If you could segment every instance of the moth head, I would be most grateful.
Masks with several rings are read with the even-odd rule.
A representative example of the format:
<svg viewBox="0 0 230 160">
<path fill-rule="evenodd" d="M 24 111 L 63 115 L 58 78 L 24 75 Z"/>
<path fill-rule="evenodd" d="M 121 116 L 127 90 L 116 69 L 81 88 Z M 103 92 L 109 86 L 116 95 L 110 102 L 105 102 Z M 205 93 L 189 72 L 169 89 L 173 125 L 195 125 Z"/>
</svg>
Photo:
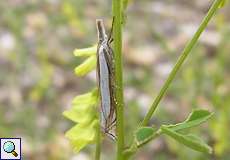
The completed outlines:
<svg viewBox="0 0 230 160">
<path fill-rule="evenodd" d="M 104 24 L 102 19 L 97 19 L 96 22 L 97 30 L 98 34 L 98 38 L 99 42 L 101 42 L 107 39 L 107 36 L 105 30 Z"/>
</svg>

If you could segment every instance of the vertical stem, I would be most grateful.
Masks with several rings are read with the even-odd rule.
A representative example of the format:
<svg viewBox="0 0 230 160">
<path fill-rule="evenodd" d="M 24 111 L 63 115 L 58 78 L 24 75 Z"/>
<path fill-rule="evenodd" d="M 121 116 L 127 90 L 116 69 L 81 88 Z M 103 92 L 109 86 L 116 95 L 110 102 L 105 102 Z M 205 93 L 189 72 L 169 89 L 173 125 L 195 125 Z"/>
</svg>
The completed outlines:
<svg viewBox="0 0 230 160">
<path fill-rule="evenodd" d="M 206 28 L 208 23 L 218 9 L 223 0 L 215 0 L 215 1 L 209 10 L 195 34 L 190 41 L 189 41 L 175 65 L 167 79 L 160 91 L 150 108 L 147 114 L 141 124 L 142 126 L 146 126 L 149 122 L 159 103 L 163 97 L 172 81 L 176 75 L 176 74 L 189 54 L 194 46 L 197 42 L 201 34 L 205 29 Z"/>
<path fill-rule="evenodd" d="M 113 5 L 114 25 L 114 29 L 113 36 L 114 40 L 115 68 L 115 77 L 116 91 L 115 95 L 116 99 L 116 105 L 117 123 L 117 160 L 123 160 L 124 138 L 124 112 L 123 89 L 123 84 L 122 65 L 122 17 L 122 4 L 121 0 L 113 0 L 112 5 Z"/>
<path fill-rule="evenodd" d="M 96 143 L 95 159 L 96 160 L 100 160 L 101 146 L 101 131 L 100 124 L 98 121 L 97 128 Z"/>
</svg>

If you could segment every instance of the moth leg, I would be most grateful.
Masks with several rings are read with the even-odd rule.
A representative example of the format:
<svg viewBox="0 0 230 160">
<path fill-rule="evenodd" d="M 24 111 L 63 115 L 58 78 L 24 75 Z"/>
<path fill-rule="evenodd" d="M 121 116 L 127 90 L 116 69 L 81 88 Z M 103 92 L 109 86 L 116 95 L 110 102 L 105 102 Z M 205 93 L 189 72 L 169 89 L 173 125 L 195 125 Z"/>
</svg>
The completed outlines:
<svg viewBox="0 0 230 160">
<path fill-rule="evenodd" d="M 103 127 L 101 125 L 101 127 L 103 130 L 105 135 L 106 135 L 111 139 L 114 141 L 116 141 L 117 137 L 113 134 L 108 131 L 110 130 L 107 130 Z"/>
<path fill-rule="evenodd" d="M 106 135 L 114 141 L 118 140 L 117 139 L 117 137 L 113 134 L 109 132 L 105 132 Z"/>
<path fill-rule="evenodd" d="M 112 39 L 111 37 L 108 41 L 110 44 L 114 41 L 113 37 Z"/>
<path fill-rule="evenodd" d="M 115 17 L 113 15 L 112 23 L 112 27 L 109 34 L 108 42 L 111 43 L 112 43 L 113 39 L 112 37 L 114 24 Z"/>
<path fill-rule="evenodd" d="M 117 139 L 116 135 L 115 135 L 109 131 L 113 130 L 111 129 L 116 125 L 115 121 L 116 123 L 116 119 L 115 118 L 113 122 L 112 122 L 110 126 L 107 126 L 109 127 L 104 130 L 104 131 L 111 139 L 115 141 Z"/>
<path fill-rule="evenodd" d="M 116 124 L 116 118 L 107 128 L 107 130 L 111 130 Z"/>
</svg>

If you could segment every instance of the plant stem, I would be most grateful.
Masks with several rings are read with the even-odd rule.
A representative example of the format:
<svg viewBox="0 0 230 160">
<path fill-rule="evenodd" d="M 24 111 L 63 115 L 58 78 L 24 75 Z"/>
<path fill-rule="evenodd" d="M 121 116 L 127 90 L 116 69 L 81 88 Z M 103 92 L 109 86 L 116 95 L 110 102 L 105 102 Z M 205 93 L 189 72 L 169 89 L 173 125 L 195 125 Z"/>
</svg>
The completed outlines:
<svg viewBox="0 0 230 160">
<path fill-rule="evenodd" d="M 176 75 L 176 74 L 189 54 L 194 46 L 197 42 L 201 34 L 204 30 L 207 27 L 208 23 L 218 9 L 218 8 L 223 0 L 215 0 L 215 1 L 212 5 L 207 14 L 201 23 L 198 29 L 192 38 L 187 44 L 182 52 L 181 56 L 180 56 L 172 70 L 163 86 L 160 91 L 158 95 L 151 106 L 147 114 L 142 122 L 140 127 L 142 126 L 146 126 L 149 122 L 159 103 L 166 92 L 169 86 Z M 132 154 L 133 154 L 136 152 L 137 148 L 135 148 L 135 141 L 133 141 L 126 154 L 128 159 Z M 160 132 L 156 135 L 156 136 L 160 135 Z"/>
<path fill-rule="evenodd" d="M 141 124 L 141 126 L 146 126 L 149 122 L 159 103 L 163 97 L 172 81 L 175 78 L 176 74 L 189 54 L 194 46 L 197 42 L 201 34 L 207 26 L 208 23 L 218 9 L 220 5 L 223 0 L 215 0 L 215 1 L 209 10 L 207 14 L 203 20 L 195 34 L 192 38 L 187 44 L 178 60 L 173 68 L 166 81 L 161 89 L 159 93 L 155 99 L 149 110 Z"/>
<path fill-rule="evenodd" d="M 124 113 L 123 89 L 123 85 L 122 64 L 122 16 L 122 4 L 121 0 L 113 0 L 112 5 L 113 5 L 114 25 L 114 29 L 113 36 L 114 40 L 115 66 L 115 77 L 116 91 L 115 95 L 116 99 L 116 105 L 117 123 L 117 160 L 123 160 L 124 139 Z"/>
<path fill-rule="evenodd" d="M 97 128 L 96 143 L 95 159 L 96 160 L 100 160 L 101 146 L 101 131 L 100 124 L 98 121 Z"/>
</svg>

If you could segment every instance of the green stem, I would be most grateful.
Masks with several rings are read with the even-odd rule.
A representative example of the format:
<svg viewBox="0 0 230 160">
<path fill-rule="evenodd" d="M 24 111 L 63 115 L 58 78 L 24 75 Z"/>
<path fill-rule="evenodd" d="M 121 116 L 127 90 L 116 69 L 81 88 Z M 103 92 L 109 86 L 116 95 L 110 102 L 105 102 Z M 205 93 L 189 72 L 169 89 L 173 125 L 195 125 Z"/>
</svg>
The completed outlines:
<svg viewBox="0 0 230 160">
<path fill-rule="evenodd" d="M 115 66 L 115 77 L 116 91 L 115 95 L 116 99 L 116 105 L 117 123 L 117 160 L 123 160 L 124 138 L 124 112 L 123 89 L 123 85 L 122 66 L 122 18 L 122 4 L 121 0 L 113 0 L 112 5 L 113 5 L 114 25 L 114 29 L 113 36 L 114 40 Z"/>
<path fill-rule="evenodd" d="M 96 160 L 100 160 L 101 146 L 101 131 L 100 124 L 98 121 L 97 128 L 96 143 L 95 159 Z"/>
<path fill-rule="evenodd" d="M 215 0 L 215 1 L 209 10 L 207 14 L 203 20 L 195 34 L 192 38 L 187 44 L 181 55 L 175 65 L 166 81 L 161 89 L 159 93 L 155 99 L 149 110 L 141 124 L 141 126 L 145 126 L 148 125 L 149 122 L 159 103 L 163 97 L 172 81 L 175 78 L 176 74 L 189 54 L 194 46 L 197 42 L 201 34 L 207 26 L 208 23 L 218 9 L 220 5 L 223 0 Z"/>
</svg>

